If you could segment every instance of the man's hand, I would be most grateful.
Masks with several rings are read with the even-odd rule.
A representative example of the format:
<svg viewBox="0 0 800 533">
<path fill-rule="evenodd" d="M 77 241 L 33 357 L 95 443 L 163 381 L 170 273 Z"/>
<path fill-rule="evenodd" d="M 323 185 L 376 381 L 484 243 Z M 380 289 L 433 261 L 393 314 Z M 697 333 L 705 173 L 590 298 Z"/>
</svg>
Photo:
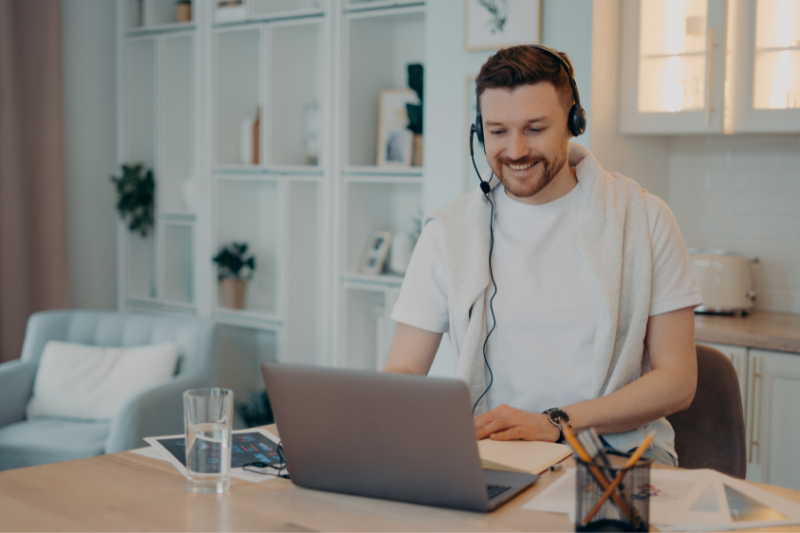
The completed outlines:
<svg viewBox="0 0 800 533">
<path fill-rule="evenodd" d="M 560 437 L 560 430 L 549 419 L 547 415 L 523 411 L 504 404 L 477 417 L 474 422 L 477 434 L 479 440 L 489 437 L 493 440 L 520 440 L 556 442 Z"/>
</svg>

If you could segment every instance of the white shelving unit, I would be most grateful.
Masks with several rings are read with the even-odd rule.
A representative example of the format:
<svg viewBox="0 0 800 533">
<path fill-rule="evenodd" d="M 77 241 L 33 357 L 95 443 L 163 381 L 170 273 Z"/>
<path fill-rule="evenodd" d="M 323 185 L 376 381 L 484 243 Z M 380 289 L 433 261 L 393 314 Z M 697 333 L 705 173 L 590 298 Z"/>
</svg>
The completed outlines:
<svg viewBox="0 0 800 533">
<path fill-rule="evenodd" d="M 123 226 L 120 242 L 127 243 L 119 255 L 122 259 L 123 301 L 132 307 L 143 306 L 149 309 L 163 307 L 179 313 L 196 314 L 195 237 L 195 211 L 197 196 L 196 121 L 198 98 L 195 66 L 196 56 L 194 31 L 186 29 L 165 31 L 153 30 L 153 26 L 143 26 L 140 32 L 122 37 L 122 87 L 120 162 L 140 163 L 152 170 L 156 179 L 155 220 L 154 226 L 146 237 L 128 232 Z M 162 6 L 156 2 L 146 2 L 144 8 Z"/>
<path fill-rule="evenodd" d="M 338 100 L 341 115 L 336 132 L 339 165 L 336 171 L 336 226 L 334 248 L 337 252 L 336 267 L 337 289 L 334 304 L 334 365 L 367 370 L 379 370 L 387 358 L 395 325 L 389 318 L 404 277 L 387 271 L 377 276 L 361 274 L 360 267 L 371 236 L 376 231 L 413 232 L 415 217 L 420 217 L 423 195 L 422 168 L 376 167 L 380 90 L 407 88 L 407 64 L 424 62 L 424 36 L 425 6 L 406 2 L 362 2 L 350 0 L 340 15 Z"/>
<path fill-rule="evenodd" d="M 119 163 L 140 162 L 153 171 L 156 183 L 156 224 L 147 239 L 133 234 L 120 222 L 119 276 L 120 309 L 162 314 L 186 314 L 212 318 L 220 324 L 223 362 L 219 380 L 240 395 L 262 386 L 256 363 L 271 360 L 378 370 L 387 356 L 394 326 L 389 317 L 404 277 L 388 272 L 373 277 L 360 272 L 359 263 L 373 231 L 412 231 L 422 206 L 422 168 L 376 167 L 379 93 L 382 89 L 407 88 L 407 64 L 423 62 L 425 7 L 421 2 L 394 1 L 365 3 L 342 0 L 247 0 L 235 8 L 218 9 L 214 2 L 195 0 L 191 22 L 175 23 L 176 0 L 118 0 Z M 217 271 L 211 260 L 221 247 L 232 242 L 247 242 L 257 262 L 243 309 L 226 309 L 218 293 Z M 246 129 L 259 113 L 257 161 L 252 160 L 254 130 Z"/>
</svg>

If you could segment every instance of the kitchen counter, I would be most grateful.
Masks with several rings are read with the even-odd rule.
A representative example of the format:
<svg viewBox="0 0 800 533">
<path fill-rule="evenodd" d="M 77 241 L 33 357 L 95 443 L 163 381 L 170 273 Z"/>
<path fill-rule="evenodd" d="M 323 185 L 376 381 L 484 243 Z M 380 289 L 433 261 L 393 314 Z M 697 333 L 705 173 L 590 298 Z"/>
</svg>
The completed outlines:
<svg viewBox="0 0 800 533">
<path fill-rule="evenodd" d="M 695 315 L 695 339 L 700 342 L 709 342 L 742 346 L 753 348 L 800 353 L 800 315 L 789 314 L 760 311 L 752 311 L 746 316 L 740 317 L 712 315 Z"/>
</svg>

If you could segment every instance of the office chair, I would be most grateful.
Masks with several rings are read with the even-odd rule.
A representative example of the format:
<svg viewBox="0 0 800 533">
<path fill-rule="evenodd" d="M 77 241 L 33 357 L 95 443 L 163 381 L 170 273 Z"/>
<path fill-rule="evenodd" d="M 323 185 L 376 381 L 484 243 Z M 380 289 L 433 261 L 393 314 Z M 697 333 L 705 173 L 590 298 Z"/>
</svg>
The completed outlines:
<svg viewBox="0 0 800 533">
<path fill-rule="evenodd" d="M 745 425 L 738 379 L 732 363 L 724 354 L 708 346 L 696 344 L 698 366 L 697 389 L 691 405 L 687 410 L 667 416 L 675 431 L 675 447 L 681 468 L 709 468 L 743 480 L 746 474 L 746 458 Z"/>
</svg>

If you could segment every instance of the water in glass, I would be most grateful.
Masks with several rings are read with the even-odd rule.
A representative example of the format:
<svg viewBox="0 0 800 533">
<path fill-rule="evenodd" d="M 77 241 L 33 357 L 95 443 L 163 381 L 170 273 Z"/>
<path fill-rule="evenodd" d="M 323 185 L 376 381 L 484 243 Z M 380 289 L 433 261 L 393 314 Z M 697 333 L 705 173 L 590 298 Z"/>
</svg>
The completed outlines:
<svg viewBox="0 0 800 533">
<path fill-rule="evenodd" d="M 186 454 L 187 472 L 194 491 L 205 493 L 223 492 L 228 490 L 230 481 L 231 449 L 231 430 L 229 425 L 224 423 L 195 423 L 189 425 L 187 429 L 187 441 Z"/>
</svg>

